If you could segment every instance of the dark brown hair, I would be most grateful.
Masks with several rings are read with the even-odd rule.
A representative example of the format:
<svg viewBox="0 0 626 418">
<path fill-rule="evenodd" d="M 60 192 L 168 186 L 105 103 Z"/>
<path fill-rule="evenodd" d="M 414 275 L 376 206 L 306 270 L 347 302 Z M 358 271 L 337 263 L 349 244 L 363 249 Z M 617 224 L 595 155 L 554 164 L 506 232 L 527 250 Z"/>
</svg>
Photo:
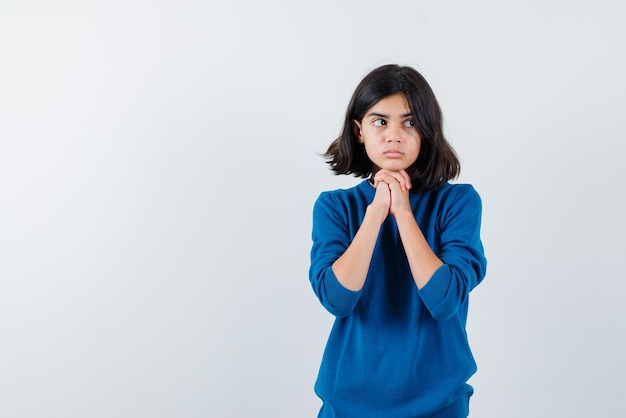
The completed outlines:
<svg viewBox="0 0 626 418">
<path fill-rule="evenodd" d="M 393 65 L 384 65 L 372 71 L 360 82 L 349 103 L 340 136 L 332 142 L 324 155 L 334 174 L 350 174 L 364 178 L 371 175 L 374 167 L 367 155 L 363 144 L 359 143 L 355 131 L 354 121 L 361 121 L 368 110 L 383 98 L 398 93 L 403 93 L 406 97 L 416 124 L 416 128 L 421 138 L 420 152 L 415 162 L 406 170 L 412 180 L 412 192 L 421 192 L 439 188 L 446 182 L 457 177 L 460 172 L 460 163 L 454 150 L 444 137 L 442 112 L 433 91 L 423 76 L 412 67 Z"/>
</svg>

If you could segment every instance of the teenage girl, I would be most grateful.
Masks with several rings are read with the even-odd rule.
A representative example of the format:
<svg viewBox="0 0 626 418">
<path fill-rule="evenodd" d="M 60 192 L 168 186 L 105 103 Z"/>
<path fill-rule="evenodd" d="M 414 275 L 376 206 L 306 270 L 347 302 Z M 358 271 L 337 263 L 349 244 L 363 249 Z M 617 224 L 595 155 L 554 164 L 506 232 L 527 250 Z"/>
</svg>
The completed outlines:
<svg viewBox="0 0 626 418">
<path fill-rule="evenodd" d="M 443 133 L 441 109 L 428 82 L 414 68 L 386 65 L 372 71 L 359 84 L 348 106 L 341 134 L 324 154 L 335 174 L 349 174 L 368 179 L 349 189 L 323 192 L 314 204 L 310 276 L 313 289 L 323 306 L 336 318 L 326 346 L 315 388 L 323 403 L 318 417 L 359 418 L 445 417 L 456 418 L 467 417 L 473 388 L 466 381 L 477 371 L 465 330 L 470 291 L 482 281 L 486 272 L 486 261 L 480 237 L 481 200 L 472 185 L 448 183 L 459 175 L 459 160 Z"/>
</svg>

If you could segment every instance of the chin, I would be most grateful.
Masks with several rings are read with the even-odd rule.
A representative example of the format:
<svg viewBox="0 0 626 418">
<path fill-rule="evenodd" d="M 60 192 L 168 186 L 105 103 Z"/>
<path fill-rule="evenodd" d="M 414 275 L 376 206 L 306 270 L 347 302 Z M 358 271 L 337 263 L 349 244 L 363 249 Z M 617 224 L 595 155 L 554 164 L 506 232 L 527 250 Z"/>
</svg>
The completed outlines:
<svg viewBox="0 0 626 418">
<path fill-rule="evenodd" d="M 410 167 L 410 165 L 402 164 L 384 164 L 380 167 L 383 169 L 390 171 L 398 171 L 405 170 Z"/>
</svg>

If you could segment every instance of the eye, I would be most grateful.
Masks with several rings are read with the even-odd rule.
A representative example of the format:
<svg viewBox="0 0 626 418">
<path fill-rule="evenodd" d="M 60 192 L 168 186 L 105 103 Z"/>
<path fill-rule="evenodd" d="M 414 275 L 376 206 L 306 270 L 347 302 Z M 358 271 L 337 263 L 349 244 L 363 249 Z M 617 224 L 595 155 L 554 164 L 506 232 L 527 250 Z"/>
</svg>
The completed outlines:
<svg viewBox="0 0 626 418">
<path fill-rule="evenodd" d="M 411 119 L 409 119 L 404 122 L 405 127 L 415 127 L 415 122 Z"/>
<path fill-rule="evenodd" d="M 384 126 L 386 125 L 386 121 L 383 119 L 376 119 L 373 121 L 373 125 L 379 127 Z"/>
</svg>

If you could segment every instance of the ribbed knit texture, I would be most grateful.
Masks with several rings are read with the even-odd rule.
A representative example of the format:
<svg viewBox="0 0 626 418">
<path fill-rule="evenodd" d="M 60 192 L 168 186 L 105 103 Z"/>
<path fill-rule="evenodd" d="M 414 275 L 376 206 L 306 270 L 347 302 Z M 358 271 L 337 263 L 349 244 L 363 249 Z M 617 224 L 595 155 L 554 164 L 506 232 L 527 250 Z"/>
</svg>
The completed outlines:
<svg viewBox="0 0 626 418">
<path fill-rule="evenodd" d="M 376 417 L 386 418 L 421 417 L 467 417 L 468 401 L 474 389 L 465 382 L 477 371 L 465 331 L 469 293 L 485 276 L 486 262 L 480 237 L 481 209 L 480 197 L 471 185 L 452 185 L 447 183 L 439 190 L 410 195 L 410 202 L 418 224 L 432 249 L 444 263 L 420 291 L 415 285 L 393 216 L 388 217 L 381 228 L 364 287 L 358 293 L 345 288 L 337 280 L 331 266 L 350 244 L 362 221 L 367 207 L 374 198 L 375 190 L 366 180 L 352 188 L 321 193 L 314 206 L 310 276 L 311 284 L 322 305 L 336 318 L 327 343 L 315 388 L 316 392 L 324 402 L 319 417 L 361 418 Z"/>
</svg>

